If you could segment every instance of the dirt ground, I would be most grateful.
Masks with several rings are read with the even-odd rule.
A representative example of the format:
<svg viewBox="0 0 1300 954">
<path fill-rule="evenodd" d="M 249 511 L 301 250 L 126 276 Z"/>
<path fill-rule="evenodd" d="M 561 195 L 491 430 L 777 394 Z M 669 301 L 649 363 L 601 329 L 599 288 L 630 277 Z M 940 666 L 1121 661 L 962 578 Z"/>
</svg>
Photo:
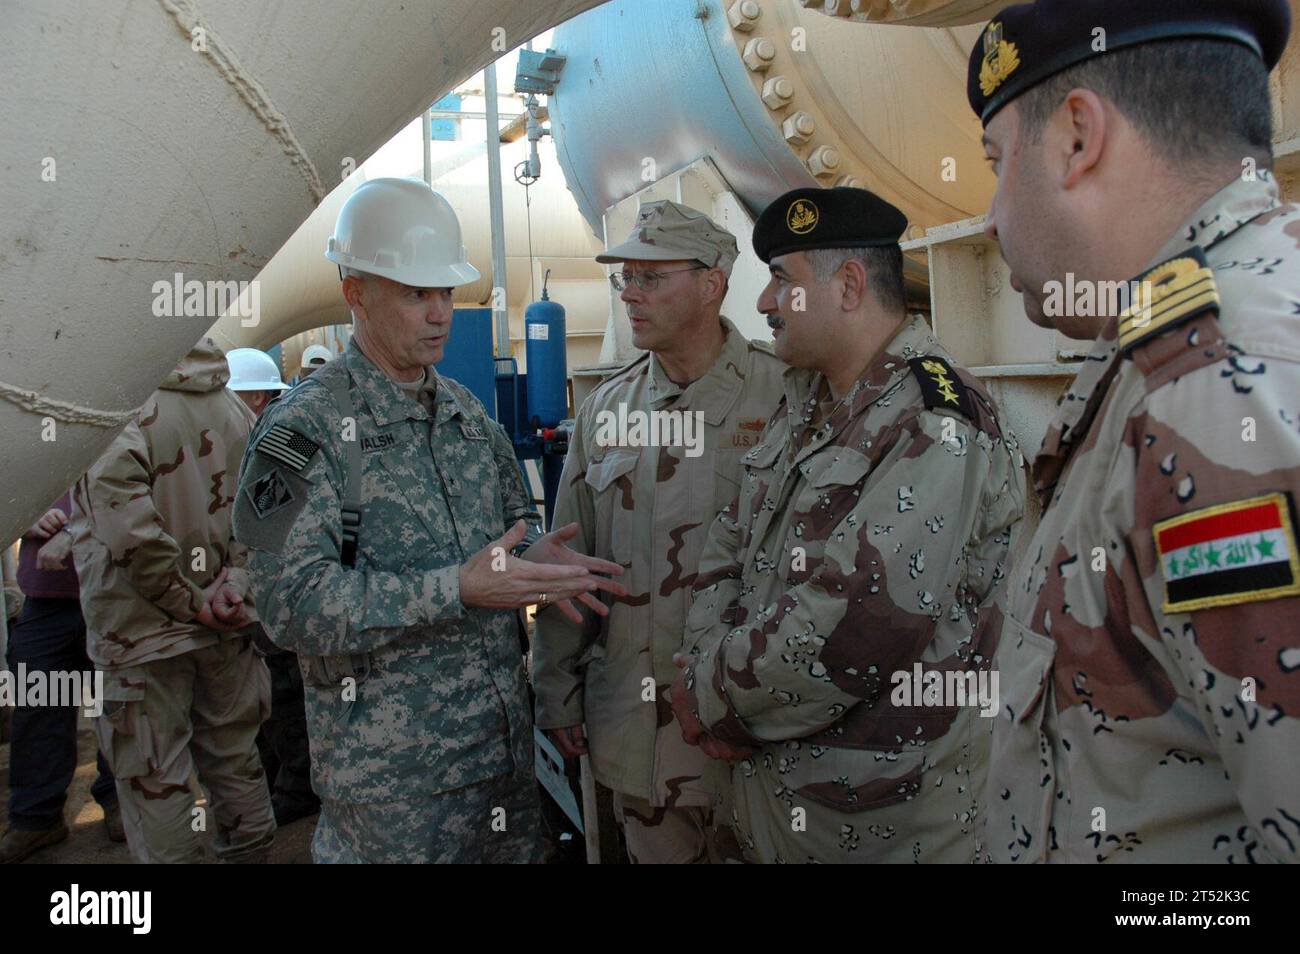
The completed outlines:
<svg viewBox="0 0 1300 954">
<path fill-rule="evenodd" d="M 71 834 L 66 841 L 37 852 L 22 863 L 33 864 L 130 864 L 132 860 L 126 845 L 112 843 L 108 838 L 103 822 L 103 812 L 90 796 L 90 788 L 96 776 L 95 740 L 90 720 L 82 716 L 78 727 L 78 766 L 68 792 L 65 815 Z M 295 822 L 278 830 L 270 861 L 283 864 L 310 863 L 310 843 L 316 821 L 316 815 Z M 0 747 L 0 828 L 8 828 L 10 743 L 7 739 Z"/>
</svg>

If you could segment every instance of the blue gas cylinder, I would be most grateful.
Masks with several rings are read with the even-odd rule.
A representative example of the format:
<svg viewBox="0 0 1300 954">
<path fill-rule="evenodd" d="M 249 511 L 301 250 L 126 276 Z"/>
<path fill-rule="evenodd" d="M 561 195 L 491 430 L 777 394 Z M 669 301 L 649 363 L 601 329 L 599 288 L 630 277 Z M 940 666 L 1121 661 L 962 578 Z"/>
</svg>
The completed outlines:
<svg viewBox="0 0 1300 954">
<path fill-rule="evenodd" d="M 540 427 L 553 427 L 569 416 L 568 407 L 565 308 L 550 299 L 544 284 L 541 299 L 527 306 L 524 317 L 525 335 L 527 411 L 530 422 L 535 416 Z"/>
</svg>

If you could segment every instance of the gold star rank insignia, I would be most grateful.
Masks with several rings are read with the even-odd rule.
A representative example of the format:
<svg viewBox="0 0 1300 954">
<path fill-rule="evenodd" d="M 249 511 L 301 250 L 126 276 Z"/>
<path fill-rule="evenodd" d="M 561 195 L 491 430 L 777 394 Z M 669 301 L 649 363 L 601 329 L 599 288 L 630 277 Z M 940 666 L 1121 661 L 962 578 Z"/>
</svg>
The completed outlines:
<svg viewBox="0 0 1300 954">
<path fill-rule="evenodd" d="M 969 391 L 952 368 L 944 359 L 934 356 L 923 356 L 908 360 L 909 365 L 921 388 L 926 407 L 933 410 L 955 411 L 972 420 L 974 415 Z"/>
</svg>

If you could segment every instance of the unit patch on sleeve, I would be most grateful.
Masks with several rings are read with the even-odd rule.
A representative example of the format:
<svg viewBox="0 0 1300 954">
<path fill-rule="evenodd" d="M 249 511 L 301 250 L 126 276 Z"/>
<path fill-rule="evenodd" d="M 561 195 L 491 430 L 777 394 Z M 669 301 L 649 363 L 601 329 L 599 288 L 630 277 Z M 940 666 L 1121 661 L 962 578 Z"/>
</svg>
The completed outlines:
<svg viewBox="0 0 1300 954">
<path fill-rule="evenodd" d="M 1165 584 L 1164 612 L 1172 613 L 1300 595 L 1300 562 L 1289 494 L 1275 493 L 1206 508 L 1159 522 L 1153 528 L 1157 554 Z"/>
<path fill-rule="evenodd" d="M 296 473 L 303 471 L 319 449 L 319 445 L 303 435 L 285 426 L 277 424 L 269 428 L 256 444 L 255 450 L 259 453 L 272 458 L 286 465 Z"/>
<path fill-rule="evenodd" d="M 256 480 L 246 492 L 258 518 L 263 519 L 286 506 L 295 499 L 292 491 L 278 468 L 274 468 Z"/>
</svg>

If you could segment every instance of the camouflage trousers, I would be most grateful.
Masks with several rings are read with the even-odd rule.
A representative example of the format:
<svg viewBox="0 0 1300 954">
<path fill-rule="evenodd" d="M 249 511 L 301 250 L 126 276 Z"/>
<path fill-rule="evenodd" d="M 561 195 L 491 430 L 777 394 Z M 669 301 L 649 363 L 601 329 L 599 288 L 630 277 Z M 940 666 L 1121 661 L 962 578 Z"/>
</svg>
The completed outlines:
<svg viewBox="0 0 1300 954">
<path fill-rule="evenodd" d="M 502 776 L 418 800 L 360 804 L 324 799 L 312 846 L 313 860 L 317 863 L 537 863 L 540 859 L 540 813 L 535 782 L 531 774 Z"/>
<path fill-rule="evenodd" d="M 634 864 L 695 864 L 722 863 L 739 853 L 728 851 L 729 829 L 716 829 L 714 808 L 705 806 L 655 807 L 648 800 L 615 791 L 613 795 L 613 811 L 626 840 L 630 862 Z"/>
<path fill-rule="evenodd" d="M 247 637 L 234 636 L 205 648 L 172 657 L 114 670 L 105 680 L 104 713 L 94 721 L 100 746 L 114 773 L 129 847 L 135 860 L 142 863 L 195 863 L 204 861 L 204 844 L 215 827 L 214 850 L 219 859 L 231 861 L 264 860 L 276 829 L 265 777 L 255 743 L 257 731 L 270 709 L 269 673 Z M 195 773 L 211 799 L 207 808 L 196 807 L 190 783 Z"/>
</svg>

